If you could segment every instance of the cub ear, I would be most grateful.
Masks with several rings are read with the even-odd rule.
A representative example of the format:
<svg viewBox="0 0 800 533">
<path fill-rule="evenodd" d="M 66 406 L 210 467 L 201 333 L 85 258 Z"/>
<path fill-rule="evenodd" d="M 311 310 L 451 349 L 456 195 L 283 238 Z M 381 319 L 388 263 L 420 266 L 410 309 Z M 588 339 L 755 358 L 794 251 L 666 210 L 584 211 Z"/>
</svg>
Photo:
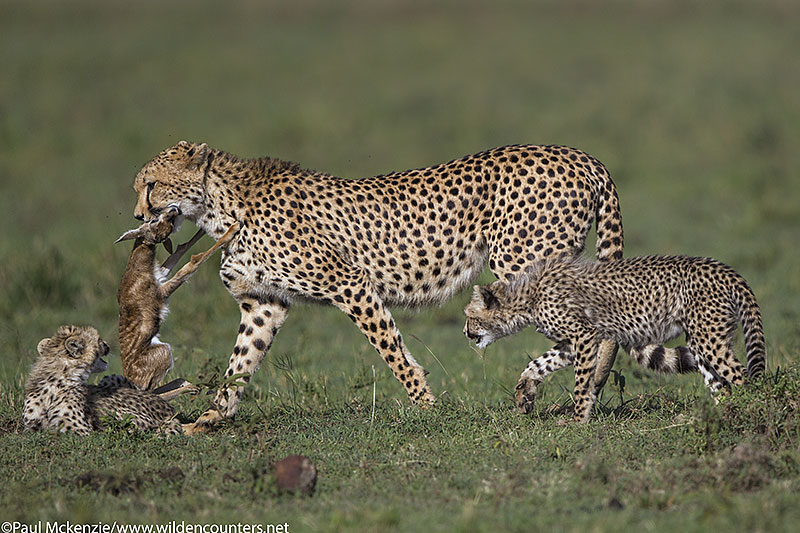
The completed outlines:
<svg viewBox="0 0 800 533">
<path fill-rule="evenodd" d="M 47 345 L 50 340 L 50 338 L 45 338 L 41 340 L 40 340 L 37 346 L 37 350 L 40 355 L 43 356 L 45 355 L 45 350 Z"/>
<path fill-rule="evenodd" d="M 70 337 L 65 344 L 66 349 L 68 353 L 71 357 L 76 358 L 80 356 L 84 353 L 85 349 L 85 345 L 83 340 L 78 337 Z"/>
<path fill-rule="evenodd" d="M 487 310 L 491 310 L 499 306 L 499 301 L 492 289 L 492 286 L 476 286 L 474 288 L 473 299 L 482 303 Z"/>
<path fill-rule="evenodd" d="M 500 300 L 505 298 L 507 294 L 508 282 L 501 280 L 496 280 L 488 286 L 488 287 L 497 299 Z"/>
<path fill-rule="evenodd" d="M 201 143 L 201 144 L 192 146 L 187 153 L 188 159 L 187 168 L 192 169 L 197 168 L 204 164 L 207 161 L 210 150 L 206 143 Z"/>
</svg>

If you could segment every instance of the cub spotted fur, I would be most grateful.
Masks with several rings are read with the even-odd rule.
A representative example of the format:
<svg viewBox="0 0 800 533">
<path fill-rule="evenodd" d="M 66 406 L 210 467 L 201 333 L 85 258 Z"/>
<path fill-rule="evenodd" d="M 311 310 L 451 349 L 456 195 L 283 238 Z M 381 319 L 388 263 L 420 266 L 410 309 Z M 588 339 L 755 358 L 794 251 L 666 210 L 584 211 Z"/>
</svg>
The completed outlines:
<svg viewBox="0 0 800 533">
<path fill-rule="evenodd" d="M 517 406 L 525 413 L 530 410 L 537 386 L 549 373 L 570 364 L 575 364 L 575 420 L 588 421 L 595 398 L 594 381 L 608 376 L 596 375 L 598 343 L 603 340 L 614 340 L 644 366 L 663 372 L 700 372 L 713 395 L 724 386 L 743 384 L 743 368 L 732 350 L 732 339 L 739 322 L 743 325 L 747 358 L 747 376 L 751 378 L 760 375 L 765 369 L 765 344 L 760 310 L 753 293 L 744 278 L 727 265 L 713 259 L 681 256 L 646 256 L 607 262 L 592 262 L 582 258 L 563 258 L 538 263 L 523 275 L 509 283 L 501 280 L 484 287 L 477 286 L 466 309 L 465 335 L 483 347 L 530 324 L 556 343 L 545 363 L 533 360 L 521 375 L 516 391 Z M 667 348 L 660 345 L 686 332 L 687 347 Z"/>
</svg>

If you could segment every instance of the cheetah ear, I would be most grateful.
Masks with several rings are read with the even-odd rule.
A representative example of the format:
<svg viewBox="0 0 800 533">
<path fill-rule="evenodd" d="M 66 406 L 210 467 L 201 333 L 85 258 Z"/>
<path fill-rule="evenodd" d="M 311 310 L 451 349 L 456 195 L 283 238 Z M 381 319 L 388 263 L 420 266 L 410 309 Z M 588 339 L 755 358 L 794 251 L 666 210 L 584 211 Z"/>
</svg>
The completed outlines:
<svg viewBox="0 0 800 533">
<path fill-rule="evenodd" d="M 187 153 L 188 159 L 187 168 L 192 169 L 197 168 L 204 164 L 207 161 L 210 150 L 206 143 L 201 143 L 201 144 L 192 146 Z"/>
<path fill-rule="evenodd" d="M 80 356 L 84 353 L 85 349 L 85 345 L 82 339 L 78 337 L 70 337 L 65 344 L 66 349 L 68 353 L 71 357 L 76 358 Z"/>
<path fill-rule="evenodd" d="M 46 347 L 50 340 L 50 338 L 45 338 L 41 340 L 40 340 L 37 346 L 37 350 L 40 355 L 44 357 L 45 353 Z"/>
</svg>

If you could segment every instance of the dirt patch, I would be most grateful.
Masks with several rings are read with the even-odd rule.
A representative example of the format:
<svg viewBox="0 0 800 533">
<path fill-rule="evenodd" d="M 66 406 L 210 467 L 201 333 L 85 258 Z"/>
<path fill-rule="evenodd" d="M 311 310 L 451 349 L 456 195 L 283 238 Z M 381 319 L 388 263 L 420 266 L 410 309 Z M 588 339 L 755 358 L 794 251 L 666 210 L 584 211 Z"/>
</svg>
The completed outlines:
<svg viewBox="0 0 800 533">
<path fill-rule="evenodd" d="M 20 432 L 22 425 L 20 420 L 16 418 L 5 418 L 0 420 L 0 435 L 3 435 Z"/>
<path fill-rule="evenodd" d="M 73 483 L 79 487 L 87 487 L 96 492 L 106 492 L 116 496 L 129 493 L 136 493 L 146 485 L 165 481 L 169 483 L 175 483 L 182 482 L 185 477 L 184 473 L 177 465 L 163 469 L 147 471 L 137 474 L 126 472 L 100 472 L 92 470 L 81 474 L 74 478 Z"/>
</svg>

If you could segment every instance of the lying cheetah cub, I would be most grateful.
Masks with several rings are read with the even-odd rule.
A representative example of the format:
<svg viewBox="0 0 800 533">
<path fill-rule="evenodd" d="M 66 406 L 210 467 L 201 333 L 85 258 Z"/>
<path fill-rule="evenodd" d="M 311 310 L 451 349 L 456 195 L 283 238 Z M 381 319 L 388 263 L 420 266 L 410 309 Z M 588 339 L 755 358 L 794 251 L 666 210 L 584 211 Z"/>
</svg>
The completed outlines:
<svg viewBox="0 0 800 533">
<path fill-rule="evenodd" d="M 107 417 L 118 418 L 129 417 L 139 429 L 155 429 L 169 433 L 182 433 L 181 426 L 174 418 L 173 409 L 165 400 L 152 393 L 132 388 L 126 379 L 121 376 L 107 376 L 96 386 L 88 385 L 87 380 L 91 374 L 107 370 L 107 362 L 102 358 L 109 353 L 109 346 L 99 335 L 94 327 L 60 326 L 52 337 L 41 340 L 37 348 L 40 356 L 34 364 L 25 386 L 25 398 L 23 410 L 23 424 L 26 429 L 35 430 L 52 428 L 62 432 L 72 432 L 85 435 L 96 429 L 103 429 L 102 418 Z"/>
<path fill-rule="evenodd" d="M 595 380 L 605 379 L 610 365 L 605 368 L 606 376 L 595 376 L 598 342 L 608 339 L 615 341 L 644 366 L 664 372 L 700 372 L 713 395 L 724 386 L 743 384 L 743 368 L 732 350 L 732 339 L 738 324 L 742 323 L 746 347 L 748 378 L 759 376 L 765 369 L 765 344 L 759 306 L 747 282 L 729 266 L 708 258 L 647 256 L 604 262 L 591 262 L 582 258 L 563 258 L 539 263 L 511 282 L 497 281 L 488 286 L 475 286 L 472 298 L 466 308 L 465 335 L 483 347 L 530 324 L 557 344 L 547 353 L 551 357 L 544 366 L 533 360 L 522 374 L 516 388 L 517 407 L 524 413 L 530 412 L 537 386 L 549 373 L 575 363 L 575 421 L 587 422 L 595 399 Z M 667 348 L 660 345 L 686 332 L 687 347 Z"/>
<path fill-rule="evenodd" d="M 179 246 L 160 267 L 156 261 L 156 248 L 159 243 L 167 243 L 170 235 L 175 229 L 180 212 L 177 207 L 171 206 L 157 218 L 123 234 L 116 242 L 130 239 L 135 241 L 127 266 L 120 283 L 117 296 L 119 307 L 119 334 L 123 374 L 139 389 L 154 390 L 174 364 L 170 345 L 160 342 L 157 336 L 163 319 L 167 311 L 168 298 L 178 288 L 218 249 L 229 242 L 239 228 L 237 222 L 206 252 L 192 256 L 190 261 L 168 280 L 168 275 L 188 249 L 196 243 L 203 234 L 200 229 L 190 241 Z M 181 380 L 177 390 L 193 388 L 190 383 Z M 170 243 L 167 250 L 172 251 Z"/>
</svg>

